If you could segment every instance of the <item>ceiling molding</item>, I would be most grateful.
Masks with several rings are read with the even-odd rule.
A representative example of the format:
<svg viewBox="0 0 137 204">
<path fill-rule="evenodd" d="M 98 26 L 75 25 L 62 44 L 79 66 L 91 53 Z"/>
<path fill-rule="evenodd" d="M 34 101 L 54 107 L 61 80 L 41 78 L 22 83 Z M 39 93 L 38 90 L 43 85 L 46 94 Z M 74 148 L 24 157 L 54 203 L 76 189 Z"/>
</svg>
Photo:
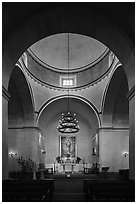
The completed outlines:
<svg viewBox="0 0 137 204">
<path fill-rule="evenodd" d="M 129 127 L 101 127 L 100 126 L 99 131 L 107 130 L 105 131 L 129 131 Z"/>
</svg>

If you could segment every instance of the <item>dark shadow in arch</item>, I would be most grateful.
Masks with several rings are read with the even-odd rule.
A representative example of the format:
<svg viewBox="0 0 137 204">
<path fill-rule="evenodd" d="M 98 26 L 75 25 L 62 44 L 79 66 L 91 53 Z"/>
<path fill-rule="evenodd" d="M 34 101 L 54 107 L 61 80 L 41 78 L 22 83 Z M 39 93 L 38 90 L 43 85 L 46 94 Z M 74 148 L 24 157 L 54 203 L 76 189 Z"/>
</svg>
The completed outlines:
<svg viewBox="0 0 137 204">
<path fill-rule="evenodd" d="M 121 66 L 117 68 L 112 77 L 109 83 L 105 98 L 103 110 L 103 125 L 107 127 L 108 126 L 114 127 L 117 126 L 125 127 L 129 127 L 129 108 L 127 96 L 128 90 L 128 84 L 126 75 L 122 66 Z"/>
<path fill-rule="evenodd" d="M 22 127 L 23 126 L 30 126 L 34 124 L 34 104 L 33 99 L 28 82 L 22 70 L 17 66 L 15 66 L 15 67 L 13 70 L 10 78 L 8 90 L 9 90 L 11 96 L 9 101 L 8 108 L 9 125 L 13 125 Z"/>
</svg>

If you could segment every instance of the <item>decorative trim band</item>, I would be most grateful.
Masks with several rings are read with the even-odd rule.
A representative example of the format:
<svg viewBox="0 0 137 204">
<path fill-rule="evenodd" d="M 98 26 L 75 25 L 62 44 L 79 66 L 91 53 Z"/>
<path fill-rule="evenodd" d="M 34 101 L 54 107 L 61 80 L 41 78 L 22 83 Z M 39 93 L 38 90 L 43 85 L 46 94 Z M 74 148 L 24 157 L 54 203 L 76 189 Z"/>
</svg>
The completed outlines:
<svg viewBox="0 0 137 204">
<path fill-rule="evenodd" d="M 127 127 L 102 127 L 98 129 L 98 131 L 103 130 L 124 130 L 129 131 L 129 128 Z"/>
<path fill-rule="evenodd" d="M 130 101 L 135 95 L 135 87 L 134 85 L 130 91 L 129 91 L 127 95 L 128 101 Z"/>
<path fill-rule="evenodd" d="M 33 126 L 29 126 L 27 127 L 8 127 L 8 129 L 23 129 L 21 130 L 26 129 L 35 129 L 41 132 L 40 128 L 38 127 Z"/>
<path fill-rule="evenodd" d="M 10 97 L 10 93 L 8 92 L 4 86 L 2 86 L 2 97 L 3 95 L 5 99 L 9 101 Z"/>
</svg>

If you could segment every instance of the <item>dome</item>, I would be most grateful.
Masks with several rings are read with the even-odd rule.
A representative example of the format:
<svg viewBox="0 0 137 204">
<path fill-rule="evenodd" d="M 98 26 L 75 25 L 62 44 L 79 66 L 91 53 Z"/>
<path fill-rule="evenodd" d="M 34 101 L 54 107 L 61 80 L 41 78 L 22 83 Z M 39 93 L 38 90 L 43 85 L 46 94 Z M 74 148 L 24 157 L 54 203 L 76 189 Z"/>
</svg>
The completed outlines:
<svg viewBox="0 0 137 204">
<path fill-rule="evenodd" d="M 31 77 L 40 84 L 54 88 L 61 89 L 59 88 L 67 89 L 67 84 L 71 82 L 70 87 L 72 89 L 80 89 L 85 87 L 89 87 L 91 84 L 95 84 L 108 74 L 111 69 L 113 62 L 113 56 L 110 61 L 110 57 L 112 52 L 103 44 L 95 39 L 84 35 L 69 33 L 62 33 L 60 34 L 52 35 L 44 38 L 34 44 L 30 47 L 28 49 L 23 55 L 22 60 L 24 61 L 23 65 L 25 65 L 24 68 Z M 68 70 L 69 73 L 70 81 L 68 81 Z"/>
<path fill-rule="evenodd" d="M 29 49 L 30 52 L 33 56 L 37 60 L 43 64 L 43 65 L 48 66 L 57 70 L 67 70 L 68 68 L 68 33 L 64 33 L 60 34 L 57 34 L 44 38 L 41 40 L 32 45 Z M 106 52 L 107 48 L 105 45 L 98 41 L 90 37 L 78 34 L 69 33 L 69 66 L 70 70 L 74 70 L 82 68 L 87 66 L 90 64 L 96 63 L 103 55 Z"/>
</svg>

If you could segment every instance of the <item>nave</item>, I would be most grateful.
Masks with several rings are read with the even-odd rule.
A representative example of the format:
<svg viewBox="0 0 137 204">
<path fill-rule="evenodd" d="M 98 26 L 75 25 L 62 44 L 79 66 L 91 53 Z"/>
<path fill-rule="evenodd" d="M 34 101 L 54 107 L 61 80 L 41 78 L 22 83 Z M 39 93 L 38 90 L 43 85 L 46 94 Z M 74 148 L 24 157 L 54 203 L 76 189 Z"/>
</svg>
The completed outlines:
<svg viewBox="0 0 137 204">
<path fill-rule="evenodd" d="M 98 201 L 99 202 L 135 202 L 135 184 L 133 180 L 129 180 L 127 175 L 115 173 L 104 173 L 92 174 L 70 173 L 66 173 L 58 173 L 47 175 L 45 179 L 29 180 L 31 179 L 21 180 L 7 180 L 3 181 L 3 201 L 12 202 L 53 202 L 90 202 L 90 201 L 94 202 Z"/>
</svg>

